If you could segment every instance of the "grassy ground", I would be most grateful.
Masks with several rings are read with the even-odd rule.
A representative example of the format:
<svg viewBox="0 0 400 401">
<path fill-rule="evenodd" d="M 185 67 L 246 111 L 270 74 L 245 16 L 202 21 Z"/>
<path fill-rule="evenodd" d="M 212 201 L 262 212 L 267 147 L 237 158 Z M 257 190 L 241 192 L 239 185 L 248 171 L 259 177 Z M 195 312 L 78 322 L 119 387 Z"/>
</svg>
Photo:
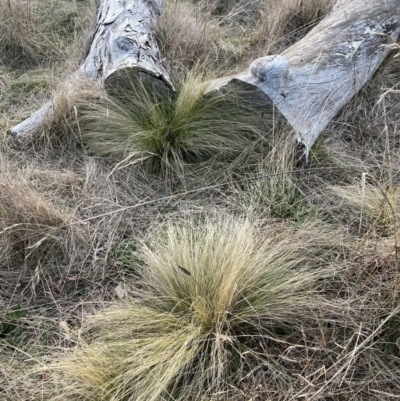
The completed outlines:
<svg viewBox="0 0 400 401">
<path fill-rule="evenodd" d="M 68 92 L 68 78 L 83 58 L 95 17 L 95 1 L 40 0 L 16 1 L 0 0 L 0 396 L 1 400 L 119 400 L 325 400 L 396 400 L 400 391 L 400 320 L 399 221 L 400 169 L 398 128 L 400 124 L 399 95 L 400 69 L 398 51 L 394 51 L 360 93 L 335 118 L 312 149 L 308 165 L 297 169 L 290 127 L 244 108 L 233 114 L 234 97 L 227 104 L 202 102 L 208 79 L 239 72 L 258 56 L 278 53 L 299 39 L 328 12 L 333 2 L 321 0 L 231 0 L 165 1 L 165 11 L 156 29 L 160 47 L 168 62 L 178 95 L 158 102 L 135 85 L 132 99 L 107 100 L 111 118 L 104 123 L 104 94 L 88 82 L 82 83 L 78 95 Z M 58 111 L 52 125 L 27 146 L 19 143 L 6 132 L 52 95 L 57 99 Z"/>
</svg>

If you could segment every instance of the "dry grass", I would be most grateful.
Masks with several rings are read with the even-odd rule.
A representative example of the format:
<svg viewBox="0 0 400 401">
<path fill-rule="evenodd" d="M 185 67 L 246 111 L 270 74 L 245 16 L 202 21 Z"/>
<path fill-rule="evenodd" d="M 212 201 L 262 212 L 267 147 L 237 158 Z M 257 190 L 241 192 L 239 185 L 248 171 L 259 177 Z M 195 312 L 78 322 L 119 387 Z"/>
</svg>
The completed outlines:
<svg viewBox="0 0 400 401">
<path fill-rule="evenodd" d="M 70 229 L 70 225 L 74 220 L 68 210 L 62 210 L 47 199 L 45 193 L 34 190 L 23 175 L 8 171 L 3 168 L 1 172 L 2 178 L 0 185 L 0 206 L 2 249 L 1 256 L 3 260 L 8 260 L 12 263 L 16 263 L 16 260 L 21 260 L 28 265 L 33 264 L 39 260 L 44 260 L 48 257 L 55 258 L 58 252 L 70 252 L 69 245 L 74 233 Z"/>
<path fill-rule="evenodd" d="M 212 37 L 209 32 L 210 27 L 206 20 L 199 18 L 198 14 L 192 4 L 188 2 L 172 1 L 166 3 L 165 9 L 160 19 L 158 20 L 157 31 L 158 42 L 160 43 L 160 50 L 165 57 L 169 65 L 174 80 L 182 74 L 185 74 L 191 68 L 198 63 L 198 60 L 203 59 L 209 56 L 209 51 L 213 45 Z"/>
<path fill-rule="evenodd" d="M 200 66 L 206 70 L 209 75 L 210 71 L 215 76 L 225 74 L 227 69 L 233 69 L 245 59 L 247 42 L 243 33 L 240 29 L 240 15 L 247 9 L 243 7 L 235 8 L 229 12 L 221 14 L 216 18 L 213 14 L 213 8 L 201 3 L 195 4 L 189 1 L 169 0 L 165 5 L 165 9 L 157 24 L 157 34 L 161 52 L 164 55 L 173 79 L 180 80 L 194 67 L 198 68 Z"/>
<path fill-rule="evenodd" d="M 24 68 L 45 61 L 54 63 L 62 59 L 67 59 L 70 48 L 74 41 L 74 31 L 78 25 L 84 32 L 86 23 L 92 18 L 88 11 L 95 5 L 90 0 L 81 5 L 77 2 L 61 1 L 57 3 L 50 0 L 0 0 L 0 42 L 1 60 L 9 65 L 16 67 Z M 86 9 L 86 13 L 81 12 Z M 81 42 L 81 37 L 77 40 Z"/>
<path fill-rule="evenodd" d="M 1 47 L 2 53 L 5 52 L 5 56 L 10 58 L 23 57 L 34 57 L 41 45 L 41 38 L 37 33 L 36 23 L 37 13 L 37 4 L 29 1 L 17 0 L 12 2 L 8 0 L 2 0 L 0 3 L 0 13 L 1 17 L 0 24 L 0 29 Z"/>
<path fill-rule="evenodd" d="M 295 0 L 241 0 L 229 1 L 211 0 L 194 2 L 183 0 L 170 0 L 166 2 L 164 13 L 158 22 L 158 36 L 161 47 L 161 52 L 165 55 L 174 79 L 184 74 L 200 61 L 209 70 L 213 70 L 216 75 L 225 75 L 230 72 L 241 71 L 249 65 L 250 60 L 270 54 L 277 54 L 304 36 L 323 16 L 327 14 L 334 4 L 334 0 L 309 0 L 305 1 Z"/>
<path fill-rule="evenodd" d="M 258 22 L 253 28 L 250 35 L 250 44 L 249 55 L 252 59 L 270 54 L 279 54 L 285 49 L 299 40 L 328 13 L 335 3 L 335 0 L 307 0 L 303 1 L 297 0 L 259 0 L 256 17 Z"/>
<path fill-rule="evenodd" d="M 397 229 L 396 225 L 398 212 L 398 202 L 400 193 L 399 188 L 394 188 L 384 189 L 375 185 L 370 185 L 363 187 L 349 186 L 333 187 L 332 192 L 340 196 L 359 217 L 359 227 L 366 231 L 370 230 L 375 231 L 380 231 L 381 235 L 393 234 Z"/>
<path fill-rule="evenodd" d="M 8 78 L 7 75 L 6 71 L 4 67 L 0 66 L 0 97 L 1 99 L 4 95 L 4 92 L 3 92 L 6 86 L 7 78 Z"/>
<path fill-rule="evenodd" d="M 100 101 L 104 96 L 103 92 L 100 88 L 99 84 L 89 79 L 82 74 L 75 72 L 60 81 L 52 92 L 52 99 L 51 101 L 53 106 L 50 114 L 46 122 L 46 126 L 47 136 L 53 137 L 53 141 L 58 141 L 72 132 L 79 142 L 81 139 L 81 133 L 78 118 L 78 109 L 82 104 Z"/>
<path fill-rule="evenodd" d="M 320 295 L 321 283 L 337 274 L 330 266 L 322 267 L 317 256 L 320 252 L 318 241 L 324 242 L 325 233 L 305 230 L 292 234 L 292 241 L 288 243 L 286 235 L 279 239 L 273 229 L 261 230 L 244 220 L 237 221 L 227 218 L 202 223 L 180 222 L 168 223 L 152 233 L 140 247 L 140 256 L 143 266 L 140 270 L 140 288 L 132 288 L 133 303 L 97 314 L 90 321 L 91 343 L 84 345 L 57 365 L 56 369 L 77 382 L 68 392 L 85 399 L 111 400 L 212 399 L 218 394 L 225 400 L 240 393 L 243 377 L 247 377 L 246 387 L 266 382 L 268 389 L 263 392 L 267 395 L 284 388 L 291 379 L 289 373 L 279 365 L 285 349 L 303 347 L 305 343 L 318 341 L 318 325 L 331 320 L 340 308 Z M 254 373 L 262 368 L 264 375 Z"/>
<path fill-rule="evenodd" d="M 0 292 L 0 399 L 8 401 L 33 400 L 219 400 L 324 401 L 397 399 L 400 386 L 399 335 L 399 310 L 398 201 L 400 181 L 398 146 L 400 66 L 396 48 L 362 91 L 337 116 L 311 151 L 310 164 L 298 167 L 291 140 L 293 132 L 268 115 L 254 124 L 243 124 L 243 114 L 230 115 L 215 99 L 205 102 L 206 80 L 244 70 L 255 57 L 278 53 L 302 37 L 333 6 L 331 1 L 222 0 L 168 1 L 157 29 L 163 55 L 168 59 L 178 96 L 168 99 L 134 96 L 113 108 L 103 100 L 114 117 L 109 125 L 91 100 L 103 97 L 91 84 L 70 77 L 84 55 L 93 20 L 94 2 L 57 0 L 0 1 Z M 53 95 L 56 112 L 44 135 L 25 148 L 7 135 L 7 130 Z M 96 130 L 88 130 L 82 115 L 92 108 Z M 157 174 L 171 164 L 175 174 Z M 159 168 L 146 168 L 145 157 Z"/>
</svg>

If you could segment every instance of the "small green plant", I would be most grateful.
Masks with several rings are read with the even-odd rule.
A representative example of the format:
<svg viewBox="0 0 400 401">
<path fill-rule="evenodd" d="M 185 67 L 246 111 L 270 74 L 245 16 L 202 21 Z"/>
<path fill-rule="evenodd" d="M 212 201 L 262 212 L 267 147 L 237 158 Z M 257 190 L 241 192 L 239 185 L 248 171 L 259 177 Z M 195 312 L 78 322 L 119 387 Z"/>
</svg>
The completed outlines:
<svg viewBox="0 0 400 401">
<path fill-rule="evenodd" d="M 261 180 L 257 180 L 253 185 L 250 193 L 251 201 L 260 207 L 266 207 L 272 217 L 283 219 L 303 220 L 305 217 L 310 216 L 311 210 L 311 205 L 306 204 L 303 193 L 293 180 L 288 174 L 282 173 L 284 174 L 268 177 L 268 176 Z"/>
<path fill-rule="evenodd" d="M 116 260 L 116 264 L 125 267 L 132 268 L 136 268 L 136 266 L 140 261 L 137 255 L 138 247 L 137 242 L 132 240 L 127 240 L 122 241 L 115 246 L 112 250 L 110 256 Z"/>
<path fill-rule="evenodd" d="M 76 382 L 73 387 L 79 391 L 82 399 L 110 400 L 117 401 L 132 399 L 139 401 L 174 400 L 208 400 L 219 394 L 226 394 L 240 387 L 244 376 L 251 381 L 253 371 L 263 367 L 265 384 L 273 389 L 283 385 L 290 379 L 284 368 L 279 365 L 279 351 L 303 342 L 305 336 L 312 336 L 320 311 L 325 310 L 332 317 L 332 304 L 321 296 L 318 289 L 323 279 L 331 276 L 330 268 L 316 268 L 312 250 L 305 252 L 293 238 L 289 241 L 275 237 L 274 233 L 258 229 L 246 220 L 240 221 L 226 219 L 195 224 L 184 222 L 169 223 L 141 244 L 140 252 L 144 265 L 141 270 L 140 288 L 133 289 L 134 301 L 116 309 L 102 312 L 93 317 L 90 324 L 90 341 L 55 367 Z"/>
<path fill-rule="evenodd" d="M 0 308 L 0 338 L 4 337 L 13 332 L 17 327 L 18 321 L 20 317 L 24 315 L 24 310 L 22 309 L 20 303 L 17 308 L 15 310 L 11 311 L 2 311 Z"/>
<path fill-rule="evenodd" d="M 259 166 L 258 173 L 245 189 L 241 191 L 241 196 L 246 206 L 263 214 L 266 212 L 270 216 L 280 219 L 288 219 L 299 222 L 303 221 L 311 216 L 313 212 L 313 208 L 310 202 L 308 202 L 304 193 L 300 186 L 300 181 L 297 177 L 297 164 L 303 153 L 299 154 L 296 141 L 288 130 L 286 126 L 281 127 L 277 124 L 276 128 L 272 132 L 266 154 Z"/>
</svg>

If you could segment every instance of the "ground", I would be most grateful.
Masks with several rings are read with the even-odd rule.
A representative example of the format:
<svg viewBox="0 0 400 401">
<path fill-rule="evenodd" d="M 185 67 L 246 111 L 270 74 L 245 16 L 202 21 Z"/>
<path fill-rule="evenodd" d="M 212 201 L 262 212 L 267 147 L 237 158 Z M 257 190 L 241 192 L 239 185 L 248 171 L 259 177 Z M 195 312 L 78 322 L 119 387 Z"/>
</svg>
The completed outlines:
<svg viewBox="0 0 400 401">
<path fill-rule="evenodd" d="M 400 124 L 399 96 L 400 68 L 396 48 L 368 83 L 330 124 L 311 150 L 309 161 L 300 165 L 293 150 L 293 131 L 282 122 L 247 110 L 232 114 L 233 99 L 222 114 L 202 102 L 206 81 L 243 70 L 254 58 L 279 53 L 305 35 L 329 10 L 333 2 L 318 0 L 165 1 L 165 10 L 155 30 L 179 95 L 156 101 L 133 88 L 131 101 L 109 99 L 93 84 L 86 81 L 74 95 L 68 91 L 67 81 L 84 57 L 95 20 L 95 1 L 39 0 L 9 2 L 0 0 L 0 395 L 3 400 L 273 400 L 395 400 L 400 392 L 400 321 L 398 249 L 400 168 L 398 128 Z M 29 143 L 21 143 L 8 132 L 53 95 L 60 105 L 53 123 Z M 105 120 L 104 105 L 116 119 Z"/>
</svg>

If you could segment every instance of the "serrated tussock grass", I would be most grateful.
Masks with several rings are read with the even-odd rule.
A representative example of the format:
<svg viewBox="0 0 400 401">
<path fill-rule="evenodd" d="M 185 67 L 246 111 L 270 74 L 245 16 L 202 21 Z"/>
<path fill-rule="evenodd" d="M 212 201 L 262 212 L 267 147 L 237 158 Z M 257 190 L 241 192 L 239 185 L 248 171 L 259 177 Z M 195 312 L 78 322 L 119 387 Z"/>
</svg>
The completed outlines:
<svg viewBox="0 0 400 401">
<path fill-rule="evenodd" d="M 399 290 L 398 242 L 396 236 L 399 178 L 398 137 L 400 76 L 398 50 L 393 52 L 365 86 L 332 122 L 311 152 L 310 164 L 291 174 L 289 150 L 273 141 L 277 129 L 245 130 L 246 135 L 269 141 L 255 161 L 246 155 L 226 164 L 227 154 L 215 155 L 200 165 L 185 152 L 183 166 L 190 168 L 190 176 L 185 176 L 185 190 L 165 179 L 144 173 L 144 168 L 114 169 L 114 164 L 102 157 L 94 157 L 80 147 L 81 122 L 77 88 L 87 90 L 74 78 L 71 86 L 63 72 L 78 69 L 94 29 L 87 24 L 94 17 L 95 1 L 46 0 L 0 1 L 0 5 L 33 6 L 32 26 L 24 13 L 13 19 L 0 12 L 0 136 L 35 110 L 61 81 L 54 96 L 55 116 L 47 131 L 49 138 L 24 148 L 4 140 L 1 150 L 8 158 L 1 167 L 0 184 L 6 182 L 0 214 L 0 324 L 15 323 L 14 331 L 0 333 L 0 400 L 70 400 L 167 399 L 220 401 L 291 400 L 299 399 L 332 401 L 397 399 L 400 387 Z M 202 59 L 206 77 L 230 76 L 245 69 L 254 58 L 279 53 L 305 35 L 335 1 L 311 0 L 164 0 L 164 12 L 157 29 L 160 51 L 179 94 L 182 79 Z M 215 295 L 220 269 L 201 275 L 195 262 L 204 253 L 200 246 L 192 257 L 175 256 L 172 263 L 165 248 L 186 246 L 189 240 L 169 241 L 168 227 L 185 228 L 199 244 L 205 216 L 245 213 L 262 226 L 274 223 L 274 229 L 252 226 L 258 246 L 269 240 L 271 249 L 293 247 L 300 263 L 293 270 L 308 266 L 314 274 L 340 264 L 336 278 L 312 281 L 307 310 L 290 299 L 308 291 L 288 278 L 293 291 L 286 290 L 289 313 L 269 302 L 270 314 L 253 315 L 222 313 L 228 302 L 207 308 L 224 297 L 201 292 L 203 275 Z M 313 294 L 330 296 L 351 305 L 335 320 L 333 307 L 312 308 Z M 203 223 L 170 223 L 152 231 L 147 228 L 179 216 L 201 216 Z M 220 293 L 241 295 L 245 275 L 236 276 L 236 291 L 228 276 Z M 214 251 L 235 228 L 225 222 L 208 249 Z M 146 247 L 166 257 L 165 270 L 144 256 Z M 171 274 L 168 288 L 154 292 L 160 285 L 142 277 L 150 273 L 164 278 Z M 167 168 L 159 155 L 150 155 L 143 164 L 161 170 Z M 326 243 L 319 245 L 326 223 L 336 227 Z M 4 320 L 9 311 L 24 310 L 18 321 Z M 365 171 L 376 177 L 375 182 L 368 178 L 362 195 L 361 176 Z M 224 259 L 230 275 L 235 261 L 227 251 Z M 319 230 L 294 230 L 307 220 Z M 121 153 L 114 156 L 118 163 L 128 155 L 120 144 Z M 62 362 L 51 372 L 45 367 L 53 360 Z M 110 102 L 97 120 L 104 123 Z M 22 42 L 13 34 L 23 25 Z M 145 245 L 135 242 L 147 231 Z M 237 251 L 232 253 L 239 261 L 248 260 Z M 152 106 L 164 100 L 150 95 Z M 253 287 L 256 298 L 261 291 L 257 281 Z M 90 319 L 87 315 L 102 308 L 102 312 Z M 246 239 L 239 244 L 249 254 Z M 61 318 L 70 332 L 59 326 Z M 237 316 L 248 316 L 241 325 Z M 111 299 L 112 308 L 103 309 Z M 338 186 L 346 195 L 334 191 Z M 134 158 L 124 163 L 142 161 Z M 142 288 L 131 287 L 133 281 Z"/>
<path fill-rule="evenodd" d="M 305 36 L 331 9 L 336 2 L 333 0 L 307 0 L 301 1 L 283 0 L 262 0 L 258 2 L 258 11 L 255 18 L 256 23 L 250 35 L 250 54 L 254 57 L 262 57 L 266 54 L 278 54 Z"/>
<path fill-rule="evenodd" d="M 19 0 L 9 1 L 11 0 L 0 0 L 0 49 L 10 57 L 17 57 L 18 53 L 24 56 L 28 56 L 33 57 L 40 45 L 38 39 L 35 25 L 37 17 L 37 5 L 29 1 L 27 2 Z"/>
<path fill-rule="evenodd" d="M 21 175 L 2 171 L 2 180 L 0 184 L 0 231 L 2 246 L 1 256 L 3 260 L 24 260 L 26 265 L 31 258 L 34 264 L 39 264 L 46 257 L 54 258 L 58 252 L 69 252 L 68 244 L 74 236 L 70 225 L 75 219 L 66 211 L 62 211 L 41 193 L 33 189 Z"/>
<path fill-rule="evenodd" d="M 266 212 L 273 218 L 284 219 L 290 219 L 294 221 L 299 221 L 306 220 L 311 216 L 312 208 L 310 202 L 308 202 L 296 176 L 298 168 L 297 165 L 302 154 L 296 151 L 298 146 L 297 141 L 293 136 L 292 130 L 286 126 L 281 129 L 277 129 L 272 138 L 269 140 L 271 149 L 266 153 L 259 165 L 259 170 L 261 177 L 251 181 L 249 187 L 243 192 L 244 198 L 250 207 L 262 214 Z"/>
<path fill-rule="evenodd" d="M 314 231 L 308 234 L 312 241 L 299 242 L 308 230 L 293 235 L 289 241 L 287 236 L 280 237 L 272 230 L 258 228 L 247 220 L 221 219 L 213 221 L 207 219 L 201 222 L 176 221 L 167 223 L 152 233 L 140 244 L 140 257 L 144 265 L 140 270 L 140 287 L 131 289 L 133 298 L 130 302 L 99 313 L 91 318 L 86 342 L 54 367 L 71 384 L 67 392 L 76 392 L 84 400 L 190 400 L 229 399 L 243 386 L 242 378 L 246 377 L 246 385 L 252 385 L 253 373 L 263 367 L 262 383 L 271 393 L 290 384 L 290 375 L 279 361 L 279 354 L 287 347 L 303 347 L 304 336 L 317 341 L 318 323 L 335 315 L 336 304 L 324 298 L 321 292 L 321 283 L 334 275 L 333 269 L 321 266 L 318 255 L 321 251 Z"/>
<path fill-rule="evenodd" d="M 20 68 L 32 67 L 46 61 L 53 63 L 70 55 L 71 45 L 74 44 L 77 27 L 83 28 L 80 33 L 82 34 L 91 16 L 89 10 L 94 8 L 94 2 L 89 0 L 82 4 L 78 2 L 61 0 L 57 1 L 47 0 L 0 0 L 0 60 L 9 65 Z"/>
<path fill-rule="evenodd" d="M 102 156 L 110 157 L 124 164 L 133 163 L 141 163 L 154 171 L 171 172 L 182 176 L 186 166 L 212 159 L 232 160 L 253 149 L 263 138 L 268 129 L 261 112 L 253 111 L 242 99 L 243 93 L 212 91 L 213 83 L 192 72 L 177 88 L 177 92 L 161 93 L 133 77 L 130 81 L 130 87 L 116 97 L 110 96 L 105 102 L 92 104 L 83 111 L 82 122 L 83 139 L 90 151 Z"/>
<path fill-rule="evenodd" d="M 382 236 L 386 236 L 395 232 L 398 213 L 398 201 L 400 193 L 400 188 L 393 188 L 383 189 L 373 184 L 368 184 L 363 188 L 355 185 L 351 186 L 337 186 L 331 187 L 331 191 L 342 198 L 347 204 L 348 209 L 355 214 L 353 222 L 358 225 L 364 231 L 376 231 Z"/>
</svg>

